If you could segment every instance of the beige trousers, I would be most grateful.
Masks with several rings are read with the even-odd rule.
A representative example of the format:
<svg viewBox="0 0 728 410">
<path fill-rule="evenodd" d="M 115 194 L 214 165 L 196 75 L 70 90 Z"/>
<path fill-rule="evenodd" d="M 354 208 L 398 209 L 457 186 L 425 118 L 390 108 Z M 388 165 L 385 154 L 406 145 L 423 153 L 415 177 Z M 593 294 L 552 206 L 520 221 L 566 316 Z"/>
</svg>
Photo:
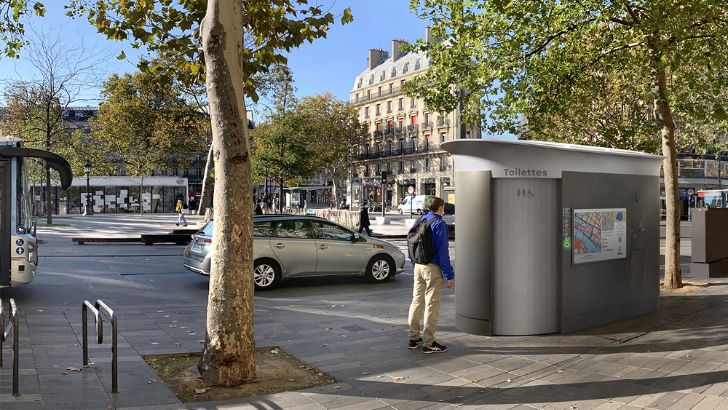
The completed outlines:
<svg viewBox="0 0 728 410">
<path fill-rule="evenodd" d="M 409 334 L 410 340 L 418 340 L 420 336 L 420 328 L 424 312 L 424 321 L 423 342 L 425 346 L 430 346 L 435 339 L 434 335 L 437 325 L 437 321 L 440 305 L 442 290 L 444 283 L 444 279 L 441 273 L 441 268 L 435 264 L 426 264 L 428 265 L 415 264 L 414 273 L 414 282 L 412 302 L 410 307 L 408 320 L 410 329 Z"/>
</svg>

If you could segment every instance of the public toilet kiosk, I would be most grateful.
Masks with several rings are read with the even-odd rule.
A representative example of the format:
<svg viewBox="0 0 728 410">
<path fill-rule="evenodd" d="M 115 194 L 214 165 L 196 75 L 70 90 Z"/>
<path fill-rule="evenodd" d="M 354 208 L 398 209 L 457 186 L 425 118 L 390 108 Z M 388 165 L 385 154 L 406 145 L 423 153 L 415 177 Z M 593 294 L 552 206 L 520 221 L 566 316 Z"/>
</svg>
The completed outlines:
<svg viewBox="0 0 728 410">
<path fill-rule="evenodd" d="M 35 220 L 32 215 L 32 199 L 28 184 L 27 172 L 25 162 L 27 158 L 36 158 L 44 160 L 50 167 L 58 171 L 62 188 L 66 189 L 71 185 L 72 173 L 69 163 L 63 158 L 53 153 L 37 149 L 23 148 L 21 140 L 10 136 L 0 140 L 0 288 L 28 284 L 35 278 L 38 262 L 38 245 Z"/>
<path fill-rule="evenodd" d="M 659 225 L 660 215 L 659 192 L 659 173 L 662 157 L 633 151 L 534 141 L 457 140 L 442 144 L 442 148 L 454 155 L 455 187 L 458 204 L 456 246 L 456 327 L 462 331 L 482 335 L 531 335 L 573 331 L 654 311 L 657 307 L 659 294 Z"/>
</svg>

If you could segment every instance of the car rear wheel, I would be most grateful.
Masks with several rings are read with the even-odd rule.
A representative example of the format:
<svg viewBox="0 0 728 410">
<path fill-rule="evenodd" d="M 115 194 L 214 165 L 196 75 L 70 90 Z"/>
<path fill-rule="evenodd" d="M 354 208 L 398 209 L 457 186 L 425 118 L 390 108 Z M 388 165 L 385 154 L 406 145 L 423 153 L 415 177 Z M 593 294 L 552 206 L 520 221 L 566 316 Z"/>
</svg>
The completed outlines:
<svg viewBox="0 0 728 410">
<path fill-rule="evenodd" d="M 369 263 L 367 267 L 367 276 L 370 281 L 375 282 L 381 282 L 385 281 L 395 273 L 395 265 L 393 260 L 389 257 L 385 255 L 376 255 Z"/>
<path fill-rule="evenodd" d="M 254 282 L 256 290 L 266 290 L 274 288 L 280 280 L 281 274 L 279 265 L 272 260 L 266 259 L 255 261 L 254 268 Z"/>
</svg>

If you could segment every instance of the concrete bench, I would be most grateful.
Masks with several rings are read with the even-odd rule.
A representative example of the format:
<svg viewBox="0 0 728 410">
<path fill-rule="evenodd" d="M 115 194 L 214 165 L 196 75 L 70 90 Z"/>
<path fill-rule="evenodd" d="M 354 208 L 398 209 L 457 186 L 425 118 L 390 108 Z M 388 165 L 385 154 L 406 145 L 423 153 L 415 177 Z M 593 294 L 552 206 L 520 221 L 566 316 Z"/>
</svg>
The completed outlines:
<svg viewBox="0 0 728 410">
<path fill-rule="evenodd" d="M 111 237 L 107 238 L 93 237 L 72 237 L 72 242 L 77 244 L 82 245 L 86 243 L 136 243 L 141 242 L 141 238 L 137 237 Z"/>
<path fill-rule="evenodd" d="M 150 246 L 156 244 L 168 243 L 172 243 L 178 245 L 187 245 L 192 239 L 190 234 L 142 234 L 140 240 L 146 245 Z"/>
</svg>

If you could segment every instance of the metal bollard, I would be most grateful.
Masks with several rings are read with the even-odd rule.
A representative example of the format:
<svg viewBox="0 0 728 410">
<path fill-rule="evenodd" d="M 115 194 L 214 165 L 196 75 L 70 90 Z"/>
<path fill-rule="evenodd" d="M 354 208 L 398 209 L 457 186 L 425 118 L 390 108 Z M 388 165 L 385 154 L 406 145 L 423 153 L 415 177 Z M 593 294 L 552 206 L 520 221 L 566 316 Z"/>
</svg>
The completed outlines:
<svg viewBox="0 0 728 410">
<path fill-rule="evenodd" d="M 86 367 L 89 361 L 88 356 L 88 339 L 87 316 L 87 311 L 91 310 L 95 317 L 97 329 L 97 336 L 98 344 L 103 343 L 103 317 L 100 312 L 102 311 L 107 315 L 111 322 L 112 328 L 112 393 L 118 393 L 118 333 L 117 318 L 112 309 L 101 300 L 99 299 L 92 305 L 87 299 L 82 303 L 83 339 L 83 363 Z"/>
</svg>

